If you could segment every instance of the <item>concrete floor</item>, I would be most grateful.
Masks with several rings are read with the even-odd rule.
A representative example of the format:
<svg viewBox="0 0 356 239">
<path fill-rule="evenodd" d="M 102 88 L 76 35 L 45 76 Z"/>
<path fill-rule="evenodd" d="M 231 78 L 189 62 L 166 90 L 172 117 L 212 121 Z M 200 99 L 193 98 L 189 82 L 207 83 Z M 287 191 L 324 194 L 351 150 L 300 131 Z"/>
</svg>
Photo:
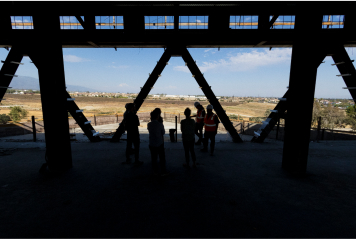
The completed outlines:
<svg viewBox="0 0 356 239">
<path fill-rule="evenodd" d="M 215 156 L 211 156 L 196 149 L 198 168 L 187 170 L 181 166 L 185 159 L 181 143 L 165 143 L 167 164 L 170 175 L 164 178 L 152 177 L 148 142 L 141 142 L 140 160 L 144 161 L 143 166 L 123 165 L 125 142 L 115 143 L 104 141 L 96 143 L 82 142 L 72 142 L 73 168 L 60 176 L 40 175 L 38 171 L 44 161 L 45 147 L 44 142 L 8 142 L 4 139 L 0 140 L 1 146 L 9 155 L 0 156 L 0 237 L 339 237 L 356 237 L 356 152 L 355 141 L 330 141 L 319 143 L 310 143 L 310 150 L 307 175 L 303 177 L 295 177 L 288 174 L 281 169 L 283 142 L 268 140 L 262 144 L 250 143 L 246 135 L 246 142 L 239 144 L 223 141 L 217 142 Z"/>
</svg>

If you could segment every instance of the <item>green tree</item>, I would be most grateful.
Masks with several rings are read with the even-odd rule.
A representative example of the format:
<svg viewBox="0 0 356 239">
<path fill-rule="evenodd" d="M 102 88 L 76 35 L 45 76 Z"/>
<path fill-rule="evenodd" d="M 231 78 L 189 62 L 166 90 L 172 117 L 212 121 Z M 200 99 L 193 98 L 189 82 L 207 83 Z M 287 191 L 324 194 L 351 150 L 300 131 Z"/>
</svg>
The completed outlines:
<svg viewBox="0 0 356 239">
<path fill-rule="evenodd" d="M 347 116 L 352 118 L 356 119 L 356 105 L 351 106 L 347 107 L 346 112 Z"/>
<path fill-rule="evenodd" d="M 352 130 L 356 130 L 356 105 L 352 105 L 346 108 L 346 117 L 343 122 L 344 123 L 348 125 L 351 125 Z"/>
<path fill-rule="evenodd" d="M 5 124 L 10 120 L 10 116 L 9 116 L 5 114 L 1 114 L 0 117 L 0 122 L 1 124 Z"/>
<path fill-rule="evenodd" d="M 313 127 L 314 126 L 317 125 L 318 119 L 318 118 L 322 116 L 322 111 L 323 111 L 319 102 L 316 98 L 314 101 L 313 107 L 312 122 Z"/>
<path fill-rule="evenodd" d="M 15 107 L 10 107 L 11 109 L 10 113 L 9 114 L 9 115 L 14 122 L 19 121 L 19 120 L 24 118 L 27 117 L 28 113 L 28 111 L 19 106 L 13 106 Z"/>
</svg>

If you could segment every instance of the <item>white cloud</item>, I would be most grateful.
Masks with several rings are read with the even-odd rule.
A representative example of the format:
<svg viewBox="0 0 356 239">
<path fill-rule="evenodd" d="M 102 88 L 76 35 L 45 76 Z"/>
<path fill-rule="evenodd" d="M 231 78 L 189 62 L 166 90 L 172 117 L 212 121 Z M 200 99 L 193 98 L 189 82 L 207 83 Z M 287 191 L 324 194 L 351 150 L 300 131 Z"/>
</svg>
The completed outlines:
<svg viewBox="0 0 356 239">
<path fill-rule="evenodd" d="M 196 22 L 201 23 L 201 20 L 196 20 Z"/>
<path fill-rule="evenodd" d="M 253 50 L 250 52 L 231 54 L 225 59 L 221 59 L 217 61 L 204 62 L 201 64 L 199 64 L 199 69 L 203 72 L 216 69 L 220 70 L 237 71 L 246 71 L 254 69 L 261 66 L 273 65 L 290 62 L 292 48 L 278 48 L 270 50 L 266 49 L 262 51 Z M 186 66 L 175 66 L 174 70 L 186 72 L 190 72 Z"/>
<path fill-rule="evenodd" d="M 187 66 L 175 66 L 173 69 L 177 71 L 181 71 L 189 73 L 190 72 Z"/>
<path fill-rule="evenodd" d="M 89 61 L 89 60 L 84 58 L 78 57 L 74 55 L 64 55 L 63 57 L 65 62 L 80 62 Z"/>
<path fill-rule="evenodd" d="M 208 52 L 214 49 L 212 48 L 208 49 L 203 51 L 206 52 Z"/>
<path fill-rule="evenodd" d="M 129 85 L 125 83 L 124 83 L 122 83 L 117 86 L 121 87 L 125 87 Z"/>
</svg>

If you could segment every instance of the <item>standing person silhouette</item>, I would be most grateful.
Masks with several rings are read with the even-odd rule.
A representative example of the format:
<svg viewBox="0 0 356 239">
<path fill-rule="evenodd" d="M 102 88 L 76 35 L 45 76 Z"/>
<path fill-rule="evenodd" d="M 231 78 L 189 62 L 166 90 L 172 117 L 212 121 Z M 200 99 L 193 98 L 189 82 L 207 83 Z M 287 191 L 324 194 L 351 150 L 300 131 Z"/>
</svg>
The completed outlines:
<svg viewBox="0 0 356 239">
<path fill-rule="evenodd" d="M 141 161 L 139 161 L 139 155 L 140 139 L 138 127 L 140 124 L 138 117 L 136 114 L 135 103 L 131 103 L 127 105 L 127 108 L 128 112 L 125 117 L 125 123 L 127 131 L 127 136 L 126 157 L 126 162 L 123 163 L 129 164 L 131 163 L 130 154 L 130 150 L 132 146 L 133 143 L 134 146 L 135 156 L 135 160 L 134 164 L 137 166 L 141 165 L 144 163 Z"/>
<path fill-rule="evenodd" d="M 125 106 L 126 111 L 124 112 L 123 117 L 123 122 L 122 122 L 124 125 L 124 132 L 123 132 L 124 134 L 126 130 L 127 132 L 126 125 L 126 115 L 129 113 L 128 106 L 130 103 L 127 103 Z M 129 144 L 130 152 L 130 154 L 134 154 L 135 151 L 134 150 L 132 146 L 132 141 L 130 146 Z"/>
<path fill-rule="evenodd" d="M 163 118 L 161 116 L 161 109 L 159 108 L 155 108 L 154 111 L 158 111 L 157 112 L 159 116 L 158 118 L 158 122 L 164 123 L 163 122 Z"/>
<path fill-rule="evenodd" d="M 195 144 L 200 146 L 203 141 L 203 134 L 204 118 L 206 113 L 205 112 L 204 108 L 199 102 L 195 102 L 194 105 L 197 109 L 197 114 L 195 115 L 190 116 L 192 117 L 196 117 L 195 133 L 199 138 L 197 142 Z"/>
<path fill-rule="evenodd" d="M 210 155 L 213 156 L 215 145 L 215 136 L 217 133 L 218 125 L 220 122 L 217 116 L 217 115 L 212 112 L 213 108 L 213 106 L 209 104 L 207 107 L 207 113 L 204 119 L 205 132 L 204 135 L 204 144 L 203 142 L 204 148 L 200 150 L 207 153 L 208 149 L 208 142 L 209 138 L 211 142 L 210 144 L 210 148 L 211 150 Z"/>
<path fill-rule="evenodd" d="M 155 110 L 151 112 L 151 120 L 152 121 L 147 124 L 147 128 L 149 132 L 149 147 L 151 154 L 151 156 L 153 172 L 155 175 L 159 175 L 159 170 L 161 176 L 163 176 L 167 175 L 166 167 L 165 152 L 164 153 L 163 135 L 165 134 L 165 130 L 163 125 L 164 124 L 158 121 L 159 117 L 159 110 Z M 159 169 L 157 163 L 157 159 L 159 155 L 159 157 L 160 171 Z"/>
<path fill-rule="evenodd" d="M 196 167 L 196 158 L 194 150 L 195 134 L 195 128 L 196 124 L 194 120 L 195 119 L 191 119 L 191 110 L 187 107 L 184 112 L 184 114 L 186 117 L 186 119 L 184 119 L 180 122 L 181 126 L 182 138 L 185 155 L 186 163 L 182 165 L 184 166 L 182 167 L 189 168 L 190 168 L 189 161 L 189 151 L 192 157 L 193 167 Z"/>
</svg>

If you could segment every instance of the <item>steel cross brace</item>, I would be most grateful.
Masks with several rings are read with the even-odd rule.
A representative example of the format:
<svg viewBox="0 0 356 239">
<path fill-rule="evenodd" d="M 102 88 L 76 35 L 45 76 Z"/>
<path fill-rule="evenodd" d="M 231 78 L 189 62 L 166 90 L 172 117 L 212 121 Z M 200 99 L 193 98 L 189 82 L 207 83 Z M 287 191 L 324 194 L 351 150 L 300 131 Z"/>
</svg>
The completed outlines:
<svg viewBox="0 0 356 239">
<path fill-rule="evenodd" d="M 184 47 L 177 47 L 169 46 L 165 51 L 153 71 L 150 75 L 144 86 L 137 97 L 134 102 L 136 105 L 136 110 L 138 111 L 144 100 L 147 96 L 157 80 L 159 76 L 165 67 L 171 56 L 182 56 L 183 60 L 187 63 L 188 67 L 193 75 L 194 75 L 197 82 L 208 99 L 213 106 L 215 111 L 223 124 L 232 137 L 234 142 L 243 142 L 239 136 L 236 130 L 223 109 L 220 104 L 213 92 L 195 63 L 188 50 Z M 112 142 L 119 142 L 121 136 L 124 132 L 124 125 L 121 123 L 111 141 Z"/>
<path fill-rule="evenodd" d="M 213 107 L 216 113 L 220 119 L 225 128 L 230 134 L 234 142 L 243 142 L 233 125 L 229 118 L 226 114 L 220 103 L 213 92 L 202 74 L 199 69 L 186 47 L 182 47 L 181 49 L 182 55 L 183 60 L 186 62 L 189 69 L 193 75 L 195 79 L 207 98 L 209 102 Z"/>
<path fill-rule="evenodd" d="M 23 57 L 20 50 L 17 46 L 13 46 L 10 50 L 6 59 L 0 71 L 0 87 L 1 85 L 0 92 L 0 103 L 3 98 L 13 78 L 17 70 L 20 62 L 22 61 Z M 14 63 L 11 62 L 16 62 Z"/>
</svg>

